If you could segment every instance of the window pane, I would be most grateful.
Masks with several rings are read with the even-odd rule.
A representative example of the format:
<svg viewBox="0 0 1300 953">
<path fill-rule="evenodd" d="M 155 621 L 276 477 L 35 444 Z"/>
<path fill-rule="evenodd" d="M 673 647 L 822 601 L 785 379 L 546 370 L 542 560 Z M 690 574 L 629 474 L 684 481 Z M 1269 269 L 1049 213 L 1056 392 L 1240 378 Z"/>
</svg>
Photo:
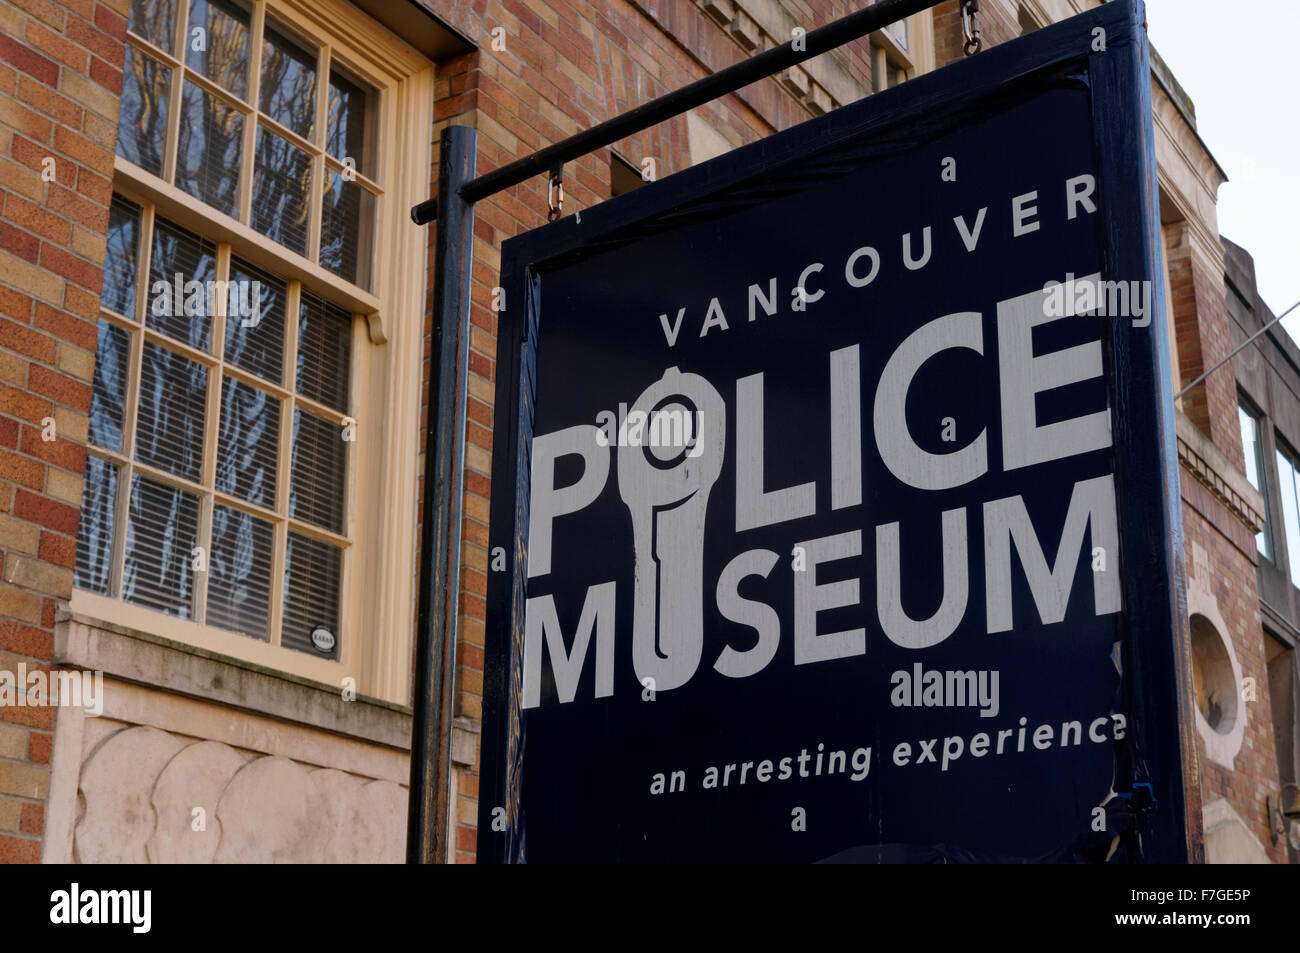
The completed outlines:
<svg viewBox="0 0 1300 953">
<path fill-rule="evenodd" d="M 903 49 L 907 51 L 909 42 L 908 20 L 899 20 L 894 23 L 891 28 L 891 33 L 894 38 Z"/>
<path fill-rule="evenodd" d="M 207 379 L 207 367 L 151 342 L 145 342 L 144 349 L 136 443 L 136 459 L 178 476 L 197 481 L 201 471 Z"/>
<path fill-rule="evenodd" d="M 209 578 L 205 622 L 265 641 L 269 639 L 270 596 L 272 589 L 273 528 L 271 524 L 240 511 L 218 504 L 213 507 L 212 548 L 208 565 Z"/>
<path fill-rule="evenodd" d="M 305 50 L 268 22 L 265 27 L 260 85 L 260 110 L 279 123 L 307 140 L 313 139 L 316 83 L 316 55 Z"/>
<path fill-rule="evenodd" d="M 1300 586 L 1300 512 L 1297 507 L 1296 484 L 1296 473 L 1293 465 L 1287 455 L 1278 450 L 1277 460 L 1285 530 L 1289 561 L 1290 574 L 1293 585 Z"/>
<path fill-rule="evenodd" d="M 151 259 L 147 322 L 149 327 L 204 352 L 210 351 L 212 318 L 216 308 L 215 250 L 210 242 L 159 219 L 155 226 Z"/>
<path fill-rule="evenodd" d="M 1266 558 L 1272 561 L 1273 555 L 1267 484 L 1263 463 L 1263 450 L 1258 419 L 1244 405 L 1239 405 L 1239 418 L 1246 474 L 1251 485 L 1261 493 L 1264 499 L 1263 525 L 1256 537 L 1257 551 Z"/>
<path fill-rule="evenodd" d="M 296 381 L 296 389 L 299 394 L 342 412 L 347 411 L 351 353 L 351 332 L 353 316 L 345 311 L 305 291 L 301 295 Z"/>
<path fill-rule="evenodd" d="M 103 284 L 101 294 L 101 306 L 125 316 L 135 317 L 136 274 L 141 212 L 139 207 L 121 196 L 113 195 L 107 234 Z"/>
<path fill-rule="evenodd" d="M 290 532 L 288 536 L 287 565 L 284 590 L 285 599 L 281 640 L 283 646 L 325 657 L 338 658 L 338 616 L 341 564 L 341 552 L 336 547 Z M 319 626 L 327 629 L 335 643 L 324 652 L 314 644 L 310 634 Z"/>
<path fill-rule="evenodd" d="M 132 0 L 131 7 L 130 30 L 168 53 L 172 53 L 175 40 L 175 32 L 177 0 Z"/>
<path fill-rule="evenodd" d="M 76 569 L 76 586 L 85 590 L 108 594 L 118 475 L 116 467 L 97 457 L 88 456 L 86 467 L 81 516 L 77 542 Z"/>
<path fill-rule="evenodd" d="M 198 498 L 191 494 L 147 479 L 137 474 L 132 478 L 123 579 L 123 599 L 184 618 L 191 617 L 193 593 L 193 550 L 197 543 Z"/>
<path fill-rule="evenodd" d="M 88 434 L 90 444 L 118 452 L 122 451 L 122 434 L 130 356 L 131 334 L 101 318 L 98 323 L 98 337 Z"/>
<path fill-rule="evenodd" d="M 187 81 L 184 86 L 176 168 L 176 186 L 226 214 L 233 216 L 237 213 L 239 173 L 244 117 L 232 106 Z"/>
<path fill-rule="evenodd" d="M 320 265 L 342 278 L 367 290 L 370 288 L 370 259 L 373 247 L 373 220 L 375 203 L 373 194 L 354 181 L 348 181 L 339 173 L 331 171 L 328 190 L 324 192 L 320 244 Z"/>
<path fill-rule="evenodd" d="M 1246 474 L 1250 483 L 1256 490 L 1260 490 L 1258 425 L 1253 415 L 1243 407 L 1239 405 L 1239 422 L 1245 462 Z"/>
<path fill-rule="evenodd" d="M 206 76 L 241 98 L 246 98 L 247 85 L 249 42 L 249 13 L 231 0 L 191 0 L 189 19 L 188 48 L 185 61 L 189 67 Z M 204 31 L 196 36 L 196 30 Z"/>
<path fill-rule="evenodd" d="M 153 58 L 127 44 L 126 51 L 116 153 L 154 175 L 161 176 L 167 125 L 168 91 L 172 71 Z"/>
<path fill-rule="evenodd" d="M 230 270 L 231 288 L 225 336 L 225 361 L 278 384 L 282 383 L 286 292 L 284 283 L 237 259 L 232 258 Z"/>
<path fill-rule="evenodd" d="M 257 134 L 252 210 L 253 228 L 299 254 L 305 254 L 307 250 L 308 215 L 311 173 L 311 164 L 307 153 L 290 144 L 287 140 L 260 127 Z"/>
<path fill-rule="evenodd" d="M 218 491 L 270 509 L 275 508 L 276 474 L 280 406 L 278 400 L 265 392 L 228 378 L 223 382 L 222 401 L 215 486 Z"/>
<path fill-rule="evenodd" d="M 333 68 L 330 74 L 329 94 L 327 114 L 326 145 L 328 153 L 342 162 L 350 158 L 355 169 L 365 175 L 373 178 L 373 157 L 366 144 L 368 128 L 367 124 L 376 96 L 368 86 Z"/>
<path fill-rule="evenodd" d="M 289 507 L 290 515 L 337 532 L 342 532 L 346 443 L 343 439 L 343 429 L 338 425 L 296 408 L 294 420 L 291 490 Z"/>
</svg>

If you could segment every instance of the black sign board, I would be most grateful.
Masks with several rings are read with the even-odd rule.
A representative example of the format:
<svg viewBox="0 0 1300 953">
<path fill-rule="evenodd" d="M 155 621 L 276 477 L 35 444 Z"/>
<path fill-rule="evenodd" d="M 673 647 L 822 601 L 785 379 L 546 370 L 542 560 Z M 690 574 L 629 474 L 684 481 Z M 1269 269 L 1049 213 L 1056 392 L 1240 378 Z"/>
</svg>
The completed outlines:
<svg viewBox="0 0 1300 953">
<path fill-rule="evenodd" d="M 1140 5 L 1114 2 L 506 242 L 503 252 L 478 848 L 482 861 L 1185 861 L 1177 610 L 1181 541 L 1159 250 L 1147 48 Z"/>
</svg>

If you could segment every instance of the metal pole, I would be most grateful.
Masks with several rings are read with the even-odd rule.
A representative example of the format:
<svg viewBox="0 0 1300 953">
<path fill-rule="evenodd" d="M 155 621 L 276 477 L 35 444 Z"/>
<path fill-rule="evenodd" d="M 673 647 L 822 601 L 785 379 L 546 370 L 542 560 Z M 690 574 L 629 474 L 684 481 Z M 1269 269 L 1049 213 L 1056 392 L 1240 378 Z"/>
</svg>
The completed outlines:
<svg viewBox="0 0 1300 953">
<path fill-rule="evenodd" d="M 459 189 L 475 175 L 476 131 L 470 127 L 450 126 L 441 133 L 435 257 L 432 349 L 426 429 L 416 647 L 407 844 L 407 863 L 441 863 L 447 852 L 450 740 L 454 703 L 469 326 L 474 206 L 460 197 Z"/>
<path fill-rule="evenodd" d="M 906 17 L 938 5 L 944 0 L 880 0 L 872 5 L 692 83 L 466 183 L 460 190 L 461 197 L 472 204 L 538 174 L 549 173 L 554 167 L 611 144 L 665 120 L 849 42 Z M 437 198 L 415 205 L 410 212 L 416 224 L 428 224 L 440 211 Z"/>
</svg>

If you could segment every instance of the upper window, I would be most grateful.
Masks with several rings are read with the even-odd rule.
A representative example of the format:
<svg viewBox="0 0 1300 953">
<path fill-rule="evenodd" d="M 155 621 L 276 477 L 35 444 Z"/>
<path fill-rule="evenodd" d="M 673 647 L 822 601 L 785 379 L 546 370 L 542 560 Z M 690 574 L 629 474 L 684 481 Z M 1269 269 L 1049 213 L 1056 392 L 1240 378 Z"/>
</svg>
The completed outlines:
<svg viewBox="0 0 1300 953">
<path fill-rule="evenodd" d="M 378 109 L 378 92 L 340 62 L 330 45 L 312 42 L 266 12 L 266 4 L 236 0 L 135 0 L 132 5 L 116 152 L 125 159 L 360 288 L 371 291 L 376 200 L 381 193 L 374 131 Z"/>
<path fill-rule="evenodd" d="M 1260 554 L 1269 560 L 1273 559 L 1273 545 L 1268 496 L 1267 478 L 1264 463 L 1264 452 L 1259 418 L 1245 403 L 1239 403 L 1239 420 L 1246 472 L 1249 483 L 1264 497 L 1264 523 L 1256 538 L 1257 548 Z"/>
<path fill-rule="evenodd" d="M 932 31 L 928 14 L 919 14 L 895 22 L 871 33 L 869 38 L 871 57 L 872 88 L 875 93 L 895 86 L 933 66 Z"/>
<path fill-rule="evenodd" d="M 1286 545 L 1291 579 L 1293 584 L 1300 588 L 1300 475 L 1295 455 L 1282 447 L 1280 441 L 1276 454 L 1279 482 L 1279 492 L 1282 504 Z"/>
</svg>

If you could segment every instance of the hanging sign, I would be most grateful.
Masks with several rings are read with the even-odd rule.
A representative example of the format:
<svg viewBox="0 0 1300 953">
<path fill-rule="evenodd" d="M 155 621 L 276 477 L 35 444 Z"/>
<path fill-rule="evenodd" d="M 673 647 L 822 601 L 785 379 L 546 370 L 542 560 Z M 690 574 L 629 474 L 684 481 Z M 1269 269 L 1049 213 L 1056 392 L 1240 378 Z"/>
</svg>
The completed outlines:
<svg viewBox="0 0 1300 953">
<path fill-rule="evenodd" d="M 895 88 L 506 243 L 503 253 L 478 848 L 480 859 L 514 861 L 1093 861 L 1185 859 L 1174 604 L 1179 533 L 1158 251 L 1147 50 L 1139 7 L 1115 2 Z"/>
</svg>

